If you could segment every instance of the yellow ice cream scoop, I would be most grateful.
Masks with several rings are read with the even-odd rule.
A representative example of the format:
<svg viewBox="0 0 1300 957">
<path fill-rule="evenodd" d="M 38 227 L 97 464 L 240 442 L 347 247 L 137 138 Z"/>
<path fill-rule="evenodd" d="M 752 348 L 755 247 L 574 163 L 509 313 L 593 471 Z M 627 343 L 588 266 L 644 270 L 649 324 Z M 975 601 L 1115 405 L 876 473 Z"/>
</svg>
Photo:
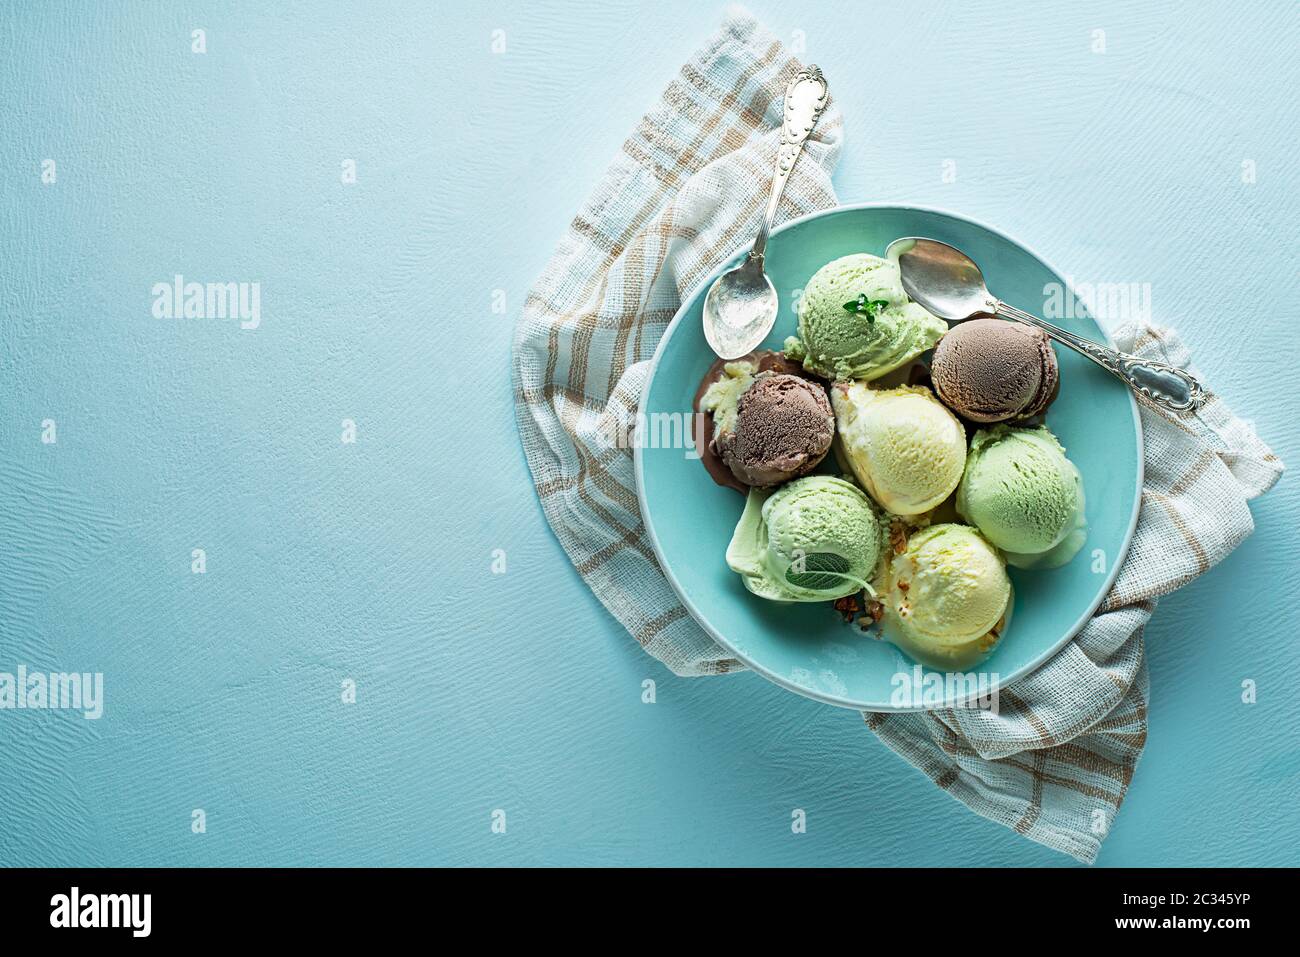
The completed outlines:
<svg viewBox="0 0 1300 957">
<path fill-rule="evenodd" d="M 1000 638 L 1011 603 L 1012 591 L 1003 560 L 994 547 L 973 528 L 955 523 L 930 526 L 911 535 L 904 549 L 889 560 L 885 572 L 883 635 L 919 661 L 937 668 L 965 668 L 989 654 Z"/>
<path fill-rule="evenodd" d="M 966 459 L 966 437 L 961 423 L 926 387 L 914 386 L 877 390 L 862 382 L 838 383 L 831 390 L 841 451 L 859 482 L 879 505 L 898 516 L 912 516 L 931 510 L 945 500 L 960 483 Z"/>
</svg>

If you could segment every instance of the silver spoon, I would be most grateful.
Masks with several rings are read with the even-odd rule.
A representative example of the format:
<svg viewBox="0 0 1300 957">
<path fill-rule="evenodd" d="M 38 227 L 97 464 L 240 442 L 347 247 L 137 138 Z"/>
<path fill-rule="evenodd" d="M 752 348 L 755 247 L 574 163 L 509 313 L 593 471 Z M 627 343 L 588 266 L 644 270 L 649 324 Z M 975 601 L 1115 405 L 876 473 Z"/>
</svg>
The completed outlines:
<svg viewBox="0 0 1300 957">
<path fill-rule="evenodd" d="M 707 293 L 703 307 L 703 326 L 707 342 L 719 357 L 730 360 L 741 357 L 759 346 L 774 326 L 778 311 L 778 296 L 764 269 L 765 248 L 783 189 L 808 137 L 826 106 L 828 95 L 827 83 L 818 66 L 811 65 L 792 77 L 785 90 L 782 132 L 768 203 L 761 227 L 751 250 L 739 266 L 719 276 Z"/>
<path fill-rule="evenodd" d="M 1031 314 L 1002 302 L 989 292 L 979 267 L 961 251 L 937 240 L 909 237 L 891 243 L 885 254 L 898 263 L 903 287 L 907 294 L 932 314 L 953 323 L 979 317 L 1000 317 L 1019 321 L 1040 328 L 1054 340 L 1074 349 L 1114 375 L 1147 400 L 1174 413 L 1194 411 L 1205 402 L 1206 394 L 1198 380 L 1187 371 L 1166 363 L 1120 352 L 1073 334 Z"/>
</svg>

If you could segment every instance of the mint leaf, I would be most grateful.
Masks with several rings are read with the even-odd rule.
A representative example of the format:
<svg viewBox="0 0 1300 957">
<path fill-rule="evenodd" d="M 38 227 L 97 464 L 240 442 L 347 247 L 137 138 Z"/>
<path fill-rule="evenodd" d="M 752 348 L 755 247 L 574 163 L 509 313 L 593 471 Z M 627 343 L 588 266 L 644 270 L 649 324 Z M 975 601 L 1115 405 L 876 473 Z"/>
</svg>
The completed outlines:
<svg viewBox="0 0 1300 957">
<path fill-rule="evenodd" d="M 864 315 L 869 324 L 874 323 L 876 317 L 880 315 L 889 305 L 889 301 L 881 299 L 869 300 L 866 294 L 862 293 L 854 300 L 843 304 L 843 309 L 852 314 Z"/>
<path fill-rule="evenodd" d="M 841 555 L 829 552 L 806 554 L 792 564 L 786 573 L 786 580 L 795 587 L 819 591 L 826 591 L 841 587 L 843 583 L 850 566 L 849 560 Z"/>
</svg>

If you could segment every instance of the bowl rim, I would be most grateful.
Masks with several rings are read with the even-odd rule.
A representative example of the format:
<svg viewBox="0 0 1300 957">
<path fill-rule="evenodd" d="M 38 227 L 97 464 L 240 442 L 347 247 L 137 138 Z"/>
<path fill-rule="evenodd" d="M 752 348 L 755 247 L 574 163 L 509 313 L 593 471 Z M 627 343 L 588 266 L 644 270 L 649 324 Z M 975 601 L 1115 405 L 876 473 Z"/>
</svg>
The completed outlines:
<svg viewBox="0 0 1300 957">
<path fill-rule="evenodd" d="M 633 455 L 638 507 L 660 570 L 694 621 L 716 642 L 753 671 L 786 690 L 826 704 L 854 710 L 887 713 L 927 711 L 954 707 L 957 701 L 946 699 L 937 705 L 904 707 L 868 706 L 864 703 L 796 684 L 737 649 L 700 615 L 665 559 L 646 501 L 642 444 L 634 442 Z M 1095 599 L 1059 640 L 1024 666 L 999 678 L 990 688 L 990 694 L 1039 669 L 1081 631 L 1111 591 L 1128 554 L 1134 536 L 1141 507 L 1144 478 L 1144 437 L 1138 403 L 1131 390 L 1127 390 L 1137 443 L 1137 492 L 1121 547 Z M 772 230 L 773 235 L 822 217 L 871 209 L 911 211 L 934 214 L 978 227 L 1018 247 L 1045 267 L 1074 296 L 1073 286 L 1059 270 L 1015 236 L 980 220 L 944 208 L 922 204 L 879 201 L 843 204 L 790 219 Z M 682 303 L 657 344 L 644 384 L 642 395 L 651 387 L 670 339 L 692 304 L 717 277 L 748 249 L 748 243 L 723 259 L 719 265 L 683 298 Z M 1115 348 L 1111 334 L 1091 315 L 1107 344 Z"/>
</svg>

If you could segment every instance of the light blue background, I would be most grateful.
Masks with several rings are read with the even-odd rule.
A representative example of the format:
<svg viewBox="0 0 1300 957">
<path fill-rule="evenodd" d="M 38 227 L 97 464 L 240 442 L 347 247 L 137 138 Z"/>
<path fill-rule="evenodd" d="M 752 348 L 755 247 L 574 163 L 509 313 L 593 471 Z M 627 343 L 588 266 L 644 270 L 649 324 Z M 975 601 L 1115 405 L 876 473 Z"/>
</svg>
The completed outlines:
<svg viewBox="0 0 1300 957">
<path fill-rule="evenodd" d="M 0 712 L 0 864 L 556 863 L 1061 864 L 1065 859 L 969 813 L 878 744 L 855 715 L 793 696 L 752 675 L 683 681 L 644 656 L 583 587 L 542 519 L 517 442 L 508 376 L 510 331 L 531 281 L 626 133 L 720 16 L 720 7 L 674 2 L 356 5 L 4 3 L 0 10 L 0 666 L 105 672 L 107 714 L 96 723 L 62 712 Z M 843 200 L 909 201 L 948 207 L 1008 229 L 1078 281 L 1151 282 L 1156 319 L 1181 327 L 1207 380 L 1256 425 L 1285 461 L 1300 461 L 1295 375 L 1297 167 L 1300 16 L 1291 2 L 1234 5 L 754 2 L 759 18 L 825 68 L 846 119 L 846 147 L 835 183 Z M 1100 864 L 1300 864 L 1300 697 L 1296 694 L 1299 501 L 1290 478 L 1255 505 L 1257 533 L 1210 575 L 1163 601 L 1147 633 L 1153 691 L 1149 745 Z M 154 320 L 149 288 L 179 272 L 195 280 L 262 282 L 262 327 L 241 332 L 231 320 Z M 190 29 L 206 28 L 208 53 L 190 53 Z M 808 811 L 808 834 L 790 834 L 793 807 Z M 342 678 L 358 681 L 358 703 L 339 703 Z M 189 573 L 194 547 L 208 552 L 207 575 Z M 190 834 L 191 809 L 207 811 L 208 833 Z M 340 443 L 341 419 L 358 422 L 358 443 Z M 489 832 L 492 809 L 507 810 L 507 834 Z M 58 444 L 40 443 L 42 420 L 57 420 Z M 340 184 L 343 159 L 357 160 L 358 183 Z M 1245 678 L 1258 682 L 1258 704 L 1239 703 Z M 658 704 L 640 703 L 644 678 L 658 682 Z M 41 185 L 44 158 L 57 160 L 57 184 Z M 491 575 L 492 550 L 505 549 L 508 573 Z M 957 161 L 957 182 L 941 182 L 943 160 Z M 506 53 L 491 53 L 492 30 L 505 30 Z M 505 290 L 507 314 L 492 312 L 493 290 Z"/>
</svg>

